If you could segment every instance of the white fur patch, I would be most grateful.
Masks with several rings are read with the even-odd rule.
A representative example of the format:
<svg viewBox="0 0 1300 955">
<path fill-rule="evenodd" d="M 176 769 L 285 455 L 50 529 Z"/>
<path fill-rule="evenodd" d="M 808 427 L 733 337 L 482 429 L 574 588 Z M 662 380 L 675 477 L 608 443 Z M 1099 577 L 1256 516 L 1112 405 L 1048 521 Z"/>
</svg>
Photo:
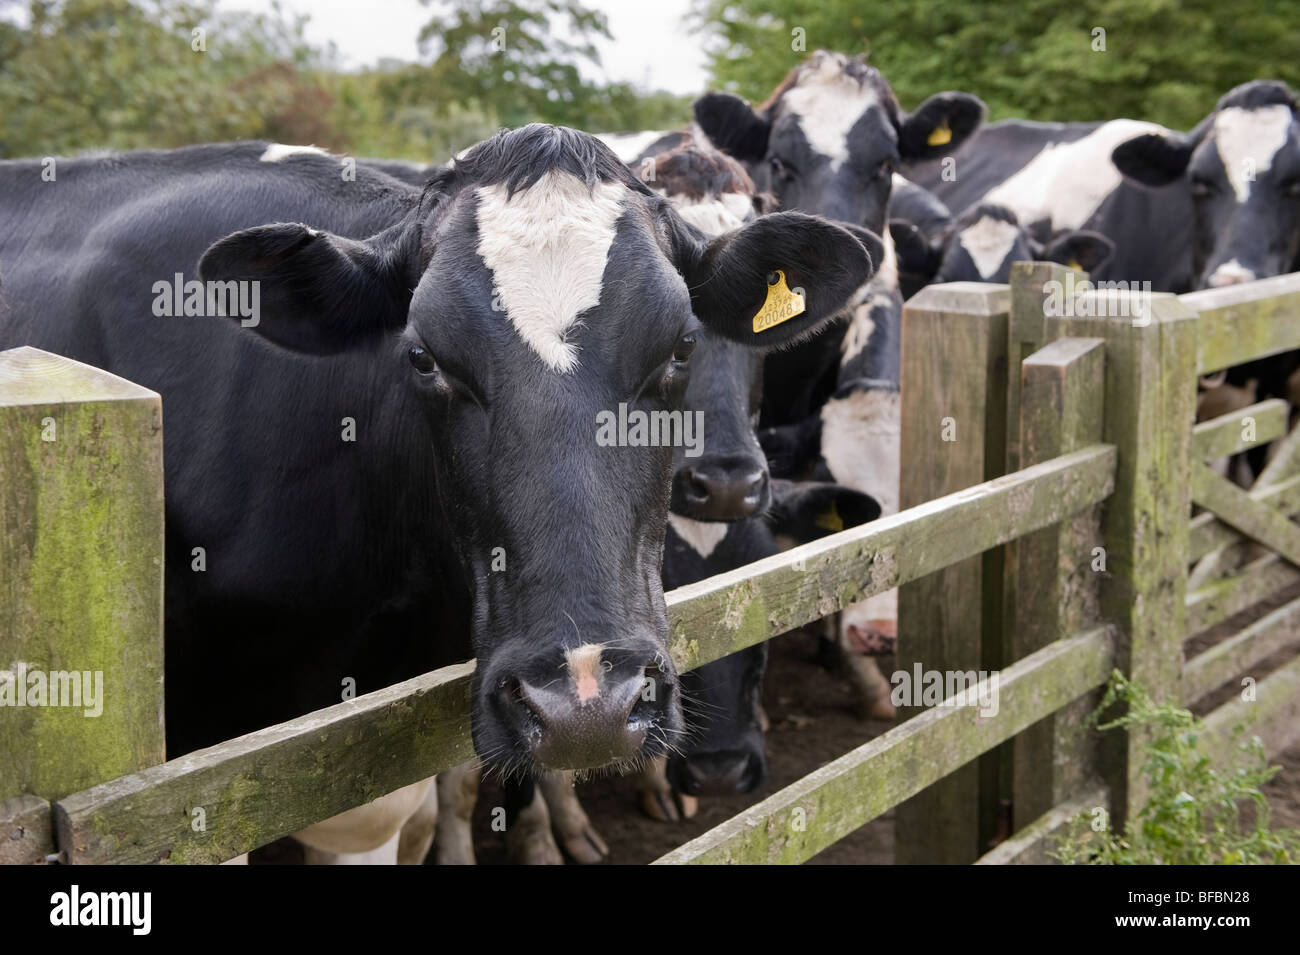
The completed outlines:
<svg viewBox="0 0 1300 955">
<path fill-rule="evenodd" d="M 1128 139 L 1147 133 L 1168 133 L 1165 128 L 1152 123 L 1124 119 L 1106 122 L 1084 138 L 1072 143 L 1049 144 L 1014 175 L 984 196 L 982 201 L 999 203 L 1011 209 L 1024 226 L 1046 218 L 1053 230 L 1081 228 L 1095 212 L 1105 198 L 1118 187 L 1123 177 L 1110 158 L 1115 147 Z"/>
<path fill-rule="evenodd" d="M 577 349 L 566 337 L 581 312 L 599 303 L 605 265 L 628 190 L 620 183 L 599 183 L 591 190 L 572 174 L 552 169 L 533 185 L 508 199 L 504 183 L 478 189 L 479 254 L 494 275 L 495 286 L 512 324 L 527 344 L 553 370 L 564 374 L 578 367 Z"/>
<path fill-rule="evenodd" d="M 707 558 L 727 535 L 730 525 L 725 522 L 702 522 L 670 512 L 668 512 L 668 522 L 677 535 L 703 558 Z"/>
<path fill-rule="evenodd" d="M 660 130 L 621 134 L 597 134 L 595 137 L 611 149 L 623 162 L 628 163 L 637 157 L 649 146 L 662 137 L 668 135 L 669 131 Z"/>
<path fill-rule="evenodd" d="M 601 670 L 601 657 L 604 648 L 603 644 L 584 644 L 567 651 L 566 659 L 576 696 L 580 702 L 586 702 L 599 696 L 599 678 Z"/>
<path fill-rule="evenodd" d="M 852 316 L 841 345 L 841 365 L 846 364 L 856 357 L 866 346 L 875 328 L 875 323 L 870 317 L 872 310 L 872 303 L 870 300 L 854 307 Z"/>
<path fill-rule="evenodd" d="M 829 55 L 804 72 L 794 87 L 784 93 L 782 104 L 798 118 L 800 127 L 814 150 L 829 157 L 832 169 L 837 170 L 849 156 L 848 134 L 864 112 L 879 101 L 872 85 L 863 85 L 843 72 L 841 59 Z"/>
<path fill-rule="evenodd" d="M 1243 203 L 1249 199 L 1254 177 L 1270 168 L 1277 153 L 1285 144 L 1289 136 L 1293 115 L 1291 108 L 1283 103 L 1250 109 L 1237 107 L 1222 109 L 1216 113 L 1214 121 L 1215 144 L 1238 202 Z"/>
<path fill-rule="evenodd" d="M 709 236 L 716 236 L 741 227 L 747 215 L 753 211 L 751 198 L 735 193 L 727 193 L 715 198 L 692 200 L 682 196 L 674 196 L 669 199 L 681 217 Z"/>
<path fill-rule="evenodd" d="M 1217 267 L 1207 279 L 1207 286 L 1212 287 L 1218 287 L 1256 280 L 1254 271 L 1241 265 L 1235 258 Z"/>
<path fill-rule="evenodd" d="M 435 785 L 434 776 L 396 790 L 373 801 L 317 823 L 294 834 L 295 838 L 310 848 L 323 852 L 345 854 L 369 852 L 380 848 L 396 837 L 402 827 L 421 806 L 431 787 Z"/>
<path fill-rule="evenodd" d="M 960 233 L 959 244 L 969 255 L 982 279 L 988 280 L 998 272 L 1019 236 L 1019 229 L 1016 225 L 985 215 Z"/>
<path fill-rule="evenodd" d="M 330 156 L 327 151 L 311 145 L 289 145 L 276 143 L 269 145 L 260 157 L 261 162 L 279 162 L 287 158 L 297 155 L 309 155 Z"/>
<path fill-rule="evenodd" d="M 821 414 L 823 425 L 821 451 L 836 483 L 872 495 L 879 503 L 885 516 L 898 511 L 900 471 L 901 409 L 900 396 L 897 391 L 863 390 L 853 392 L 841 399 L 831 399 L 823 407 Z"/>
</svg>

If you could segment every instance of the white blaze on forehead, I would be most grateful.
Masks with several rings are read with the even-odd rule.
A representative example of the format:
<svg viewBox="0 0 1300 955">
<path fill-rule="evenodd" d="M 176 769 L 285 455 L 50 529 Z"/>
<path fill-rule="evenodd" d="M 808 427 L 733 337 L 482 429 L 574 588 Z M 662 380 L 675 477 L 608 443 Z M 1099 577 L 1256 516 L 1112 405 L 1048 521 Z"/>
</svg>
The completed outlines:
<svg viewBox="0 0 1300 955">
<path fill-rule="evenodd" d="M 820 65 L 805 72 L 794 86 L 782 96 L 782 105 L 798 118 L 799 125 L 814 150 L 829 157 L 832 169 L 838 169 L 849 156 L 848 134 L 867 109 L 877 104 L 878 98 L 874 86 L 863 84 L 845 74 L 834 58 L 825 58 Z"/>
<path fill-rule="evenodd" d="M 601 669 L 601 655 L 604 648 L 602 644 L 585 644 L 567 651 L 566 659 L 575 693 L 580 702 L 585 702 L 599 695 L 599 676 Z"/>
<path fill-rule="evenodd" d="M 968 253 L 981 277 L 986 280 L 997 273 L 1020 235 L 1018 226 L 991 216 L 983 216 L 977 222 L 963 230 L 959 236 L 959 244 Z"/>
<path fill-rule="evenodd" d="M 1289 136 L 1293 115 L 1291 108 L 1283 103 L 1250 109 L 1237 107 L 1222 109 L 1216 113 L 1214 121 L 1215 144 L 1238 202 L 1245 203 L 1249 198 L 1254 177 L 1270 168 L 1277 153 L 1285 144 Z"/>
<path fill-rule="evenodd" d="M 668 522 L 676 534 L 702 558 L 707 558 L 727 535 L 730 525 L 725 522 L 702 522 L 670 512 L 668 516 Z"/>
<path fill-rule="evenodd" d="M 628 190 L 620 183 L 597 183 L 593 189 L 568 172 L 553 170 L 544 174 L 535 184 L 509 198 L 504 183 L 479 188 L 478 222 L 480 234 L 478 252 L 494 276 L 495 294 L 499 294 L 511 323 L 530 348 L 552 369 L 565 374 L 578 366 L 577 349 L 566 337 L 581 312 L 599 304 L 605 265 Z"/>
<path fill-rule="evenodd" d="M 259 158 L 261 162 L 279 162 L 287 158 L 297 155 L 311 155 L 328 156 L 329 154 L 324 150 L 314 146 L 289 145 L 276 143 L 268 146 Z"/>
<path fill-rule="evenodd" d="M 1119 185 L 1123 177 L 1110 158 L 1115 146 L 1136 136 L 1148 133 L 1168 133 L 1166 129 L 1156 124 L 1130 120 L 1116 120 L 1105 123 L 1079 141 L 1048 145 L 1014 175 L 985 195 L 983 201 L 999 203 L 1012 210 L 1022 224 L 1028 225 L 1041 220 L 1049 220 L 1052 231 L 1081 228 L 1103 202 Z"/>
<path fill-rule="evenodd" d="M 691 199 L 684 196 L 671 196 L 670 201 L 681 217 L 709 236 L 716 236 L 741 227 L 753 211 L 752 198 L 738 193 L 725 193 L 720 196 Z"/>
</svg>

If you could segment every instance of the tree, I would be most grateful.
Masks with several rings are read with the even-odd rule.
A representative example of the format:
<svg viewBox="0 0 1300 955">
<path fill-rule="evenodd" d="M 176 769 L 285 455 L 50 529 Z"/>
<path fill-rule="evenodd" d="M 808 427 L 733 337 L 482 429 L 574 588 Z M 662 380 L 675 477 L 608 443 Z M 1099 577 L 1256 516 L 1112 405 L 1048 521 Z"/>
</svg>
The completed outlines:
<svg viewBox="0 0 1300 955">
<path fill-rule="evenodd" d="M 715 85 L 761 102 L 791 66 L 819 47 L 850 53 L 867 52 L 891 83 L 905 108 L 913 108 L 928 95 L 943 89 L 961 89 L 977 94 L 989 104 L 992 118 L 1021 117 L 1043 120 L 1145 119 L 1186 130 L 1204 117 L 1223 93 L 1249 79 L 1269 77 L 1300 85 L 1300 18 L 1272 0 L 1239 0 L 1228 15 L 1218 0 L 1024 0 L 1015 4 L 985 0 L 882 0 L 868 5 L 856 0 L 694 0 L 693 17 L 710 35 L 710 64 Z M 795 29 L 802 30 L 803 51 L 797 48 Z"/>
</svg>

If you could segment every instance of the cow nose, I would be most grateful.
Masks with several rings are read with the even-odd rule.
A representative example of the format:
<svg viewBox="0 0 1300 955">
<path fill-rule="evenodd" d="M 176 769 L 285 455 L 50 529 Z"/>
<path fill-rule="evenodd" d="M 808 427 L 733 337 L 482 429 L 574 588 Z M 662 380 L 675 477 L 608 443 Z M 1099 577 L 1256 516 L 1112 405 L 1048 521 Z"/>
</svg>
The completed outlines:
<svg viewBox="0 0 1300 955">
<path fill-rule="evenodd" d="M 742 469 L 721 465 L 704 465 L 683 468 L 678 474 L 682 495 L 689 516 L 702 520 L 733 521 L 752 516 L 762 508 L 769 479 L 766 469 L 750 465 Z"/>
<path fill-rule="evenodd" d="M 535 717 L 535 729 L 529 739 L 535 761 L 548 768 L 577 770 L 595 768 L 634 757 L 646 743 L 652 729 L 664 716 L 665 702 L 658 699 L 658 694 L 646 692 L 649 681 L 642 666 L 632 677 L 610 679 L 608 675 L 578 677 L 544 686 L 536 686 L 522 680 L 506 681 L 515 688 L 514 698 Z"/>
<path fill-rule="evenodd" d="M 762 756 L 756 753 L 739 751 L 723 751 L 692 754 L 683 761 L 676 782 L 680 790 L 687 795 L 724 795 L 750 792 L 760 784 L 765 776 L 765 768 Z"/>
</svg>

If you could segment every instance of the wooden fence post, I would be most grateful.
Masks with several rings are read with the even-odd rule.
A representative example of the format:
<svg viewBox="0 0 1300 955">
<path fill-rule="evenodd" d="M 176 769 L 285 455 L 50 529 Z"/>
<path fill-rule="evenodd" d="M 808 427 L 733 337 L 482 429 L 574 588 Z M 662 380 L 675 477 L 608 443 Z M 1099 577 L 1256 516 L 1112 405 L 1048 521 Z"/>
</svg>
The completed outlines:
<svg viewBox="0 0 1300 955">
<path fill-rule="evenodd" d="M 902 352 L 902 434 L 900 507 L 907 508 L 1004 474 L 1006 448 L 1007 347 L 1009 300 L 1008 287 L 975 283 L 955 283 L 923 289 L 904 308 Z M 899 597 L 899 631 L 897 667 L 908 674 L 918 665 L 925 671 L 977 671 L 1001 666 L 1001 630 L 1002 548 L 996 548 L 901 587 Z M 989 828 L 988 806 L 981 814 L 980 760 L 975 760 L 897 807 L 895 860 L 900 864 L 971 863 L 982 853 L 981 833 Z M 899 707 L 902 720 L 921 712 L 922 706 Z"/>
<path fill-rule="evenodd" d="M 9 816 L 31 818 L 32 799 L 4 799 L 26 794 L 51 802 L 92 785 L 163 761 L 163 492 L 161 402 L 159 395 L 93 367 L 28 347 L 0 352 L 0 801 Z M 48 849 L 48 836 L 32 842 L 23 861 L 32 861 Z"/>
<path fill-rule="evenodd" d="M 1106 341 L 1103 439 L 1117 448 L 1118 458 L 1114 495 L 1106 502 L 1102 524 L 1105 570 L 1099 583 L 1102 616 L 1117 627 L 1119 668 L 1145 687 L 1155 700 L 1179 703 L 1186 618 L 1185 602 L 1191 495 L 1189 463 L 1196 394 L 1197 316 L 1174 295 L 1140 290 L 1080 290 L 1067 281 L 1063 288 L 1047 290 L 1047 339 L 1069 336 L 1102 338 Z M 1103 752 L 1103 770 L 1110 785 L 1117 826 L 1146 802 L 1141 772 L 1145 734 L 1136 731 L 1116 740 Z"/>
<path fill-rule="evenodd" d="M 1069 520 L 1021 538 L 1017 543 L 1016 626 L 1009 632 L 1011 660 L 1017 660 L 1060 639 L 1077 634 L 1097 621 L 1099 574 L 1094 571 L 1100 539 L 1100 507 L 1092 508 Z M 1061 338 L 1027 357 L 1021 366 L 1020 464 L 1025 468 L 1102 441 L 1102 417 L 1104 405 L 1105 342 L 1097 338 Z M 1083 721 L 1096 704 L 1096 693 L 1089 693 L 1014 738 L 1012 801 L 1014 831 L 1022 829 L 1080 791 L 1096 769 Z M 1013 310 L 1019 305 L 1013 284 Z"/>
</svg>

